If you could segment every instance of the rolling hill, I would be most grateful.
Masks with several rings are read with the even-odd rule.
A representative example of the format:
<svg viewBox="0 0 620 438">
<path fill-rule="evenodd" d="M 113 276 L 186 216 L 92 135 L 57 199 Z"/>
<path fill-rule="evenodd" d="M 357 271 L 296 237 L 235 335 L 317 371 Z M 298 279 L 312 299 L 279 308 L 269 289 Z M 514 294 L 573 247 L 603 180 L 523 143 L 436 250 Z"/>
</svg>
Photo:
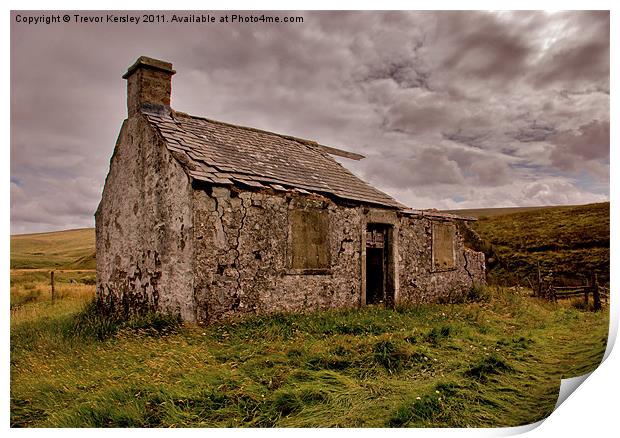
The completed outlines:
<svg viewBox="0 0 620 438">
<path fill-rule="evenodd" d="M 557 280 L 567 281 L 572 280 L 582 281 L 593 272 L 597 273 L 603 282 L 609 281 L 610 210 L 609 202 L 577 206 L 548 207 L 531 209 L 516 209 L 516 212 L 505 214 L 506 209 L 482 209 L 477 211 L 478 221 L 471 225 L 484 241 L 482 249 L 487 255 L 490 280 L 497 283 L 519 283 L 527 286 L 527 277 L 533 282 L 537 277 L 537 270 L 539 265 L 543 276 L 551 275 Z M 464 211 L 458 211 L 454 213 L 465 215 Z"/>
<path fill-rule="evenodd" d="M 95 269 L 95 232 L 93 228 L 79 229 L 44 233 L 11 235 L 11 269 L 51 268 L 82 269 Z"/>
<path fill-rule="evenodd" d="M 488 217 L 501 216 L 509 214 L 531 212 L 544 209 L 554 208 L 556 207 L 540 206 L 530 206 L 528 207 L 511 207 L 489 208 L 467 209 L 447 210 L 443 210 L 443 212 L 455 214 L 467 217 L 473 217 L 479 219 Z M 567 206 L 563 206 L 560 208 L 576 207 L 572 205 L 568 205 Z"/>
</svg>

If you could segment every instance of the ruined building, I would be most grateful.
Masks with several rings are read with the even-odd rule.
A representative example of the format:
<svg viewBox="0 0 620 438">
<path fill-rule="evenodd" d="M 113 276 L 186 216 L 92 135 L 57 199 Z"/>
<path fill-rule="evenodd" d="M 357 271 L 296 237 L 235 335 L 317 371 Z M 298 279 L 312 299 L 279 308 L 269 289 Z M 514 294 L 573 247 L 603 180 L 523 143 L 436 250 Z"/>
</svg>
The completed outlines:
<svg viewBox="0 0 620 438">
<path fill-rule="evenodd" d="M 465 247 L 463 233 L 466 219 L 451 215 L 410 209 L 362 181 L 333 159 L 332 155 L 358 160 L 360 155 L 324 146 L 316 142 L 185 114 L 170 108 L 172 64 L 142 56 L 126 71 L 128 116 L 121 128 L 96 216 L 97 295 L 101 304 L 124 314 L 153 310 L 177 313 L 186 321 L 210 322 L 235 315 L 326 308 L 435 301 L 465 293 L 473 284 L 485 282 L 484 255 Z"/>
</svg>

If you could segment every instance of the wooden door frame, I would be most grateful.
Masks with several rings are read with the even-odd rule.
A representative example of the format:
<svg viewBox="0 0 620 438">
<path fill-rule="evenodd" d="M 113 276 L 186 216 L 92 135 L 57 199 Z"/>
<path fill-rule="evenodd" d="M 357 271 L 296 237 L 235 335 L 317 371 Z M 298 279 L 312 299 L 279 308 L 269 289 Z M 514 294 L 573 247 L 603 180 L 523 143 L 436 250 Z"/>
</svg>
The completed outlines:
<svg viewBox="0 0 620 438">
<path fill-rule="evenodd" d="M 388 293 L 386 293 L 386 304 L 393 306 L 399 303 L 399 281 L 398 248 L 399 220 L 395 211 L 387 210 L 380 210 L 365 208 L 362 222 L 361 233 L 361 244 L 360 271 L 361 275 L 360 282 L 360 306 L 366 306 L 366 232 L 369 224 L 373 224 L 386 226 L 388 243 L 389 248 L 387 268 L 384 273 L 386 278 L 390 278 L 391 300 L 387 299 Z M 386 289 L 386 292 L 390 291 Z"/>
</svg>

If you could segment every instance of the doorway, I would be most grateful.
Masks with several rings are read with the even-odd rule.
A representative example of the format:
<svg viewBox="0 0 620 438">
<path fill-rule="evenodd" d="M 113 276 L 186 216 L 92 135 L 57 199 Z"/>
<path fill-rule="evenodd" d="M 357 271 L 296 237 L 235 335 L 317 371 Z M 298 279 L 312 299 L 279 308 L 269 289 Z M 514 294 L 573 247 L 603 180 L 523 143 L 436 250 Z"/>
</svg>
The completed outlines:
<svg viewBox="0 0 620 438">
<path fill-rule="evenodd" d="M 366 305 L 378 304 L 393 305 L 394 300 L 393 275 L 393 261 L 391 255 L 391 226 L 383 224 L 368 224 L 366 232 Z"/>
</svg>

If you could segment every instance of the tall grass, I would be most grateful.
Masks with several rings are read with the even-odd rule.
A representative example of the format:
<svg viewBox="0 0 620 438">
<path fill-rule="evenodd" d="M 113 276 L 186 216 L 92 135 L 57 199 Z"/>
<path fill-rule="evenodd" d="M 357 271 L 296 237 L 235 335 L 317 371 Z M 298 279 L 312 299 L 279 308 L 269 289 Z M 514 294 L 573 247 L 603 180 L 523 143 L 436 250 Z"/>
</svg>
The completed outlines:
<svg viewBox="0 0 620 438">
<path fill-rule="evenodd" d="M 487 298 L 478 302 L 400 307 L 396 310 L 375 308 L 261 316 L 205 327 L 180 324 L 177 318 L 153 314 L 125 322 L 101 316 L 92 304 L 75 304 L 72 311 L 54 313 L 73 299 L 69 293 L 36 317 L 24 317 L 11 323 L 11 422 L 12 426 L 83 427 L 215 427 L 219 426 L 282 427 L 357 427 L 486 426 L 515 425 L 535 421 L 547 415 L 555 404 L 560 378 L 594 368 L 603 354 L 607 330 L 605 314 L 595 314 L 515 295 L 506 289 L 481 290 Z M 23 313 L 31 306 L 42 306 L 46 300 L 22 304 Z M 78 297 L 81 285 L 71 282 Z"/>
<path fill-rule="evenodd" d="M 36 271 L 20 270 L 11 272 L 10 300 L 11 304 L 11 325 L 20 324 L 25 322 L 71 314 L 80 310 L 94 298 L 95 292 L 95 275 L 93 271 L 57 271 L 55 278 L 55 302 L 52 303 L 51 289 L 49 271 Z"/>
</svg>

